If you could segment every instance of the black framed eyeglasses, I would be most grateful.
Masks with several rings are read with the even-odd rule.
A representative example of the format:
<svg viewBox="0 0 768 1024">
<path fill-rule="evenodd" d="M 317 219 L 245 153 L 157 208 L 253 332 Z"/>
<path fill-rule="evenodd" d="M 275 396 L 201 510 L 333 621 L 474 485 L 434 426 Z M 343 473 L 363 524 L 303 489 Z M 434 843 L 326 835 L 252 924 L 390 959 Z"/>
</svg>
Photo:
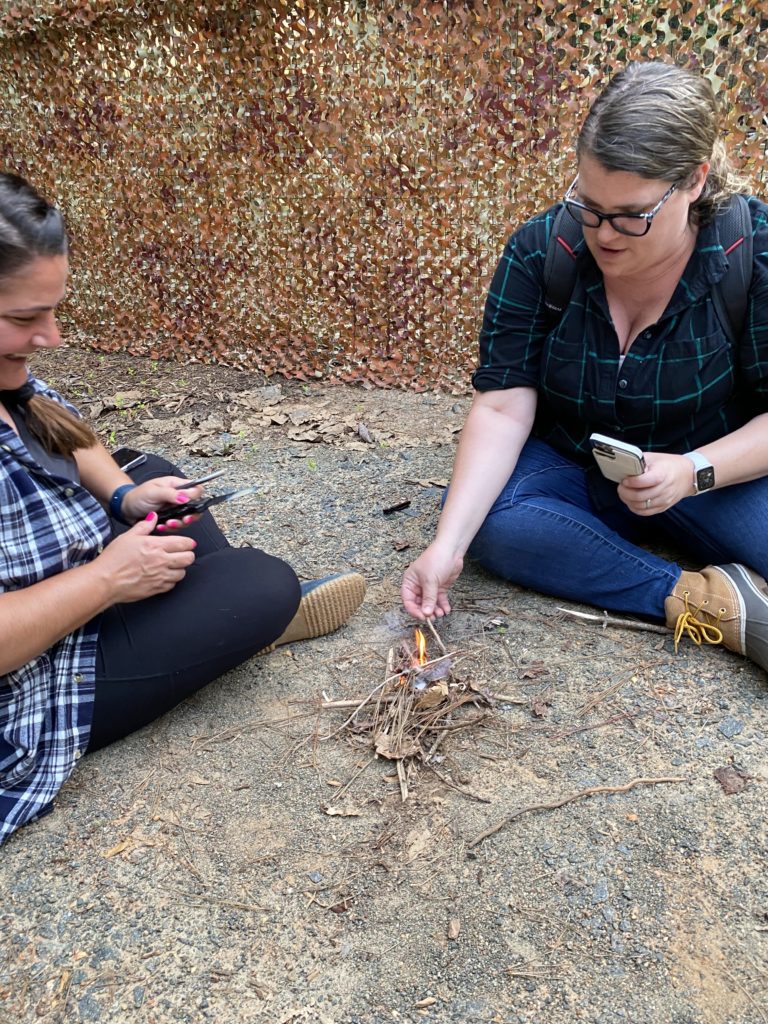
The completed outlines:
<svg viewBox="0 0 768 1024">
<path fill-rule="evenodd" d="M 569 188 L 563 200 L 564 206 L 572 217 L 579 223 L 586 227 L 598 229 L 603 221 L 607 221 L 616 232 L 629 236 L 642 237 L 650 230 L 653 219 L 667 201 L 677 189 L 679 182 L 672 184 L 659 201 L 650 211 L 643 213 L 625 213 L 603 214 L 571 198 L 578 181 L 578 176 Z"/>
</svg>

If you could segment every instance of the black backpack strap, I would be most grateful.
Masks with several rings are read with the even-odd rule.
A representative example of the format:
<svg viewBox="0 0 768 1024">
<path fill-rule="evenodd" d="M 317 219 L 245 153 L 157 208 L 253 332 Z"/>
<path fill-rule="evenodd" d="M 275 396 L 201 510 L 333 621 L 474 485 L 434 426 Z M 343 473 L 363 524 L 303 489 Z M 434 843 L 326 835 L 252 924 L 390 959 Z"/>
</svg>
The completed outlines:
<svg viewBox="0 0 768 1024">
<path fill-rule="evenodd" d="M 718 238 L 728 261 L 728 268 L 724 276 L 713 288 L 712 297 L 718 317 L 722 326 L 732 343 L 738 342 L 743 332 L 753 268 L 753 247 L 752 226 L 748 203 L 743 195 L 734 195 L 728 206 L 716 218 Z"/>
<path fill-rule="evenodd" d="M 561 317 L 570 300 L 576 277 L 576 248 L 583 238 L 581 225 L 568 214 L 565 207 L 561 207 L 555 218 L 550 236 L 545 259 L 544 272 L 544 303 L 554 320 Z"/>
</svg>

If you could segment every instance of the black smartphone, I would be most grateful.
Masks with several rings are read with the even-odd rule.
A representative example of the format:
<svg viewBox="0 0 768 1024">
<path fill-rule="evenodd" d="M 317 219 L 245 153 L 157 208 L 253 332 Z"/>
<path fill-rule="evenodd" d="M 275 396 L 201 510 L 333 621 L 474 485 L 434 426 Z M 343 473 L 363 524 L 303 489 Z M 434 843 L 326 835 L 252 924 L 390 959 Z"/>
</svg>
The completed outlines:
<svg viewBox="0 0 768 1024">
<path fill-rule="evenodd" d="M 158 523 L 164 523 L 171 519 L 180 519 L 187 515 L 199 514 L 211 507 L 221 503 L 233 501 L 257 492 L 258 488 L 254 486 L 235 491 L 228 492 L 223 494 L 195 499 L 183 504 L 171 505 L 164 506 L 157 510 Z"/>
<path fill-rule="evenodd" d="M 126 447 L 121 447 L 112 453 L 112 457 L 122 471 L 126 472 L 146 462 L 147 457 L 146 453 Z"/>
</svg>

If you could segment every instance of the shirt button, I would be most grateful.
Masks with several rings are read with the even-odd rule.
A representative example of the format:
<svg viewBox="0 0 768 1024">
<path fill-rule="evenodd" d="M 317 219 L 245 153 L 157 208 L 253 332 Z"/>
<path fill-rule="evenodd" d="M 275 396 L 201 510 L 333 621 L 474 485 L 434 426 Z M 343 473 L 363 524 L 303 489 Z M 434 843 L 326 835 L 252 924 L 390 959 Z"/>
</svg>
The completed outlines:
<svg viewBox="0 0 768 1024">
<path fill-rule="evenodd" d="M 648 339 L 652 338 L 653 332 L 650 330 L 646 330 L 643 335 L 644 339 Z"/>
<path fill-rule="evenodd" d="M 3 452 L 9 453 L 11 450 L 8 446 L 4 445 L 0 446 L 0 450 L 5 451 Z"/>
<path fill-rule="evenodd" d="M 80 749 L 76 750 L 74 754 L 74 758 L 75 760 L 79 760 L 82 756 L 82 752 Z"/>
<path fill-rule="evenodd" d="M 84 676 L 80 673 L 76 673 L 73 678 L 76 683 L 80 683 L 84 681 Z"/>
<path fill-rule="evenodd" d="M 64 493 L 65 497 L 69 498 L 73 496 L 75 492 L 74 493 L 74 489 L 67 487 L 64 491 Z"/>
<path fill-rule="evenodd" d="M 625 379 L 619 379 L 618 384 L 619 388 L 623 390 L 628 386 L 628 381 Z"/>
<path fill-rule="evenodd" d="M 99 544 L 97 547 L 97 551 L 99 554 L 103 552 L 104 548 L 104 546 L 103 544 Z"/>
</svg>

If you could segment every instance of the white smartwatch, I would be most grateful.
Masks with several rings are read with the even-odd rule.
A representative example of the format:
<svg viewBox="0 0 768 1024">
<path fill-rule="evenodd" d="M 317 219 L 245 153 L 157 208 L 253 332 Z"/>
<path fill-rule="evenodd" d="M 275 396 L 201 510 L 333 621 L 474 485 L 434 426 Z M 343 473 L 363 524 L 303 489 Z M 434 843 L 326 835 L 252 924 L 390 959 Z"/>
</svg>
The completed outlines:
<svg viewBox="0 0 768 1024">
<path fill-rule="evenodd" d="M 684 453 L 686 458 L 692 462 L 694 467 L 693 481 L 695 492 L 697 495 L 714 487 L 715 483 L 715 474 L 714 467 L 702 454 L 695 452 Z"/>
</svg>

